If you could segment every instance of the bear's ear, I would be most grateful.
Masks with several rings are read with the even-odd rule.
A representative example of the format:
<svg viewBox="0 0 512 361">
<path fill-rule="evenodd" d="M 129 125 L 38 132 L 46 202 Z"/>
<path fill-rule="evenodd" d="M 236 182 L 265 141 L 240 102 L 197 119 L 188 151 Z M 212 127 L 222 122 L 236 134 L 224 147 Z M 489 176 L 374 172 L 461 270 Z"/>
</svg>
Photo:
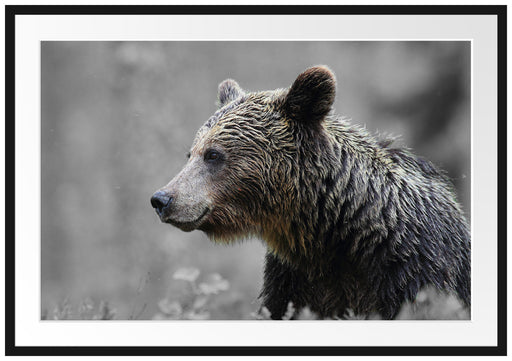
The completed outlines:
<svg viewBox="0 0 512 361">
<path fill-rule="evenodd" d="M 240 87 L 237 82 L 231 79 L 227 79 L 219 84 L 218 91 L 218 106 L 221 107 L 239 97 L 244 94 L 243 90 Z"/>
<path fill-rule="evenodd" d="M 292 85 L 285 99 L 284 106 L 285 113 L 292 119 L 310 124 L 321 121 L 330 111 L 335 98 L 335 87 L 336 81 L 333 72 L 325 66 L 317 66 L 308 69 L 299 75 Z"/>
</svg>

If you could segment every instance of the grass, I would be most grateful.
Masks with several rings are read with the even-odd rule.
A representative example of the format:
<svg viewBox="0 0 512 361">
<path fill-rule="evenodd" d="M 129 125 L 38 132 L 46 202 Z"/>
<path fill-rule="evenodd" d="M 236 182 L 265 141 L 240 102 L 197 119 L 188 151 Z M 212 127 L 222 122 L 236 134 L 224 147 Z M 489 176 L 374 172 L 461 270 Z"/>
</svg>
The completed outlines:
<svg viewBox="0 0 512 361">
<path fill-rule="evenodd" d="M 158 312 L 152 316 L 152 320 L 199 320 L 218 319 L 212 316 L 212 311 L 229 308 L 234 309 L 238 300 L 234 291 L 230 290 L 230 282 L 217 273 L 206 274 L 202 276 L 199 268 L 180 268 L 173 275 L 173 280 L 176 284 L 172 293 L 158 302 Z M 440 291 L 432 287 L 427 287 L 419 292 L 414 302 L 405 302 L 396 319 L 401 320 L 465 320 L 470 319 L 470 313 L 455 296 Z M 42 311 L 41 320 L 113 320 L 118 316 L 116 310 L 106 301 L 95 302 L 89 298 L 80 302 L 77 306 L 73 306 L 68 298 L 56 305 L 51 313 L 46 309 Z M 319 316 L 306 307 L 297 313 L 291 301 L 282 320 L 319 320 Z M 377 320 L 381 319 L 378 314 L 364 315 L 357 315 L 350 309 L 338 320 Z M 270 320 L 270 313 L 264 306 L 249 314 L 249 319 L 264 320 Z M 130 315 L 118 319 L 138 319 L 148 305 L 144 304 L 138 311 L 134 305 Z M 137 293 L 143 288 L 145 280 L 141 280 Z"/>
<path fill-rule="evenodd" d="M 72 306 L 68 299 L 65 299 L 56 306 L 51 314 L 45 308 L 42 312 L 41 317 L 42 320 L 111 320 L 115 319 L 116 313 L 116 309 L 111 307 L 108 302 L 104 301 L 97 303 L 88 298 L 89 299 L 82 300 L 76 308 Z"/>
<path fill-rule="evenodd" d="M 202 320 L 211 319 L 210 306 L 212 298 L 222 292 L 229 290 L 230 286 L 229 282 L 223 278 L 220 274 L 214 273 L 206 275 L 201 282 L 198 282 L 200 271 L 196 268 L 180 268 L 174 274 L 172 279 L 183 283 L 184 289 L 182 293 L 177 297 L 169 297 L 161 300 L 158 304 L 160 312 L 154 315 L 153 319 L 158 320 L 175 319 L 188 320 Z"/>
</svg>

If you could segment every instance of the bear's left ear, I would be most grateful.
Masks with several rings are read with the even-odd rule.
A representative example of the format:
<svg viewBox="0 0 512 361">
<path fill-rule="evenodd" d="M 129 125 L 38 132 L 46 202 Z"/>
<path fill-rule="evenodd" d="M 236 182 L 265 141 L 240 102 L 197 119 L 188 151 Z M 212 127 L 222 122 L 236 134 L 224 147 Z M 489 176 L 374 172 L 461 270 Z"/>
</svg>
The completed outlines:
<svg viewBox="0 0 512 361">
<path fill-rule="evenodd" d="M 245 93 L 243 91 L 240 87 L 237 82 L 231 79 L 227 79 L 219 84 L 218 91 L 218 106 L 221 107 L 230 102 L 234 100 Z"/>
<path fill-rule="evenodd" d="M 284 106 L 285 113 L 292 119 L 305 123 L 313 124 L 322 120 L 330 111 L 335 98 L 335 87 L 336 81 L 333 72 L 325 66 L 317 66 L 308 69 L 299 75 L 292 85 L 285 99 Z"/>
</svg>

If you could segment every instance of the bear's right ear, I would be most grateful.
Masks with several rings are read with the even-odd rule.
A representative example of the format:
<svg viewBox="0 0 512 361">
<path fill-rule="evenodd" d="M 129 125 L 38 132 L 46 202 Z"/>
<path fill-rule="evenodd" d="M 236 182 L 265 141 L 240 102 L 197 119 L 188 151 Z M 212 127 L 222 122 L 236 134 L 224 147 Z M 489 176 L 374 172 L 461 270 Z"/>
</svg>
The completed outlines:
<svg viewBox="0 0 512 361">
<path fill-rule="evenodd" d="M 325 66 L 318 66 L 307 69 L 299 75 L 292 85 L 285 99 L 284 106 L 285 113 L 292 119 L 303 123 L 312 124 L 316 123 L 322 120 L 330 111 L 335 98 L 335 86 L 336 82 L 335 77 L 331 70 Z"/>
<path fill-rule="evenodd" d="M 218 91 L 218 106 L 221 107 L 230 102 L 234 100 L 245 93 L 243 91 L 240 87 L 237 82 L 231 79 L 227 79 L 219 84 Z"/>
</svg>

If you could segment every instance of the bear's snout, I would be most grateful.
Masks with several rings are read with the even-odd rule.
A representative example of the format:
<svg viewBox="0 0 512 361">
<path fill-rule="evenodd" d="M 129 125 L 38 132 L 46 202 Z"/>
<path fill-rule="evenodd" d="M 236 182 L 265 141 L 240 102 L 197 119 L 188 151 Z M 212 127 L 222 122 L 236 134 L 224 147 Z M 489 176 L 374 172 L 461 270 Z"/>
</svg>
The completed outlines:
<svg viewBox="0 0 512 361">
<path fill-rule="evenodd" d="M 169 209 L 172 204 L 173 200 L 173 198 L 171 194 L 165 191 L 160 190 L 156 192 L 155 192 L 151 198 L 151 204 L 161 218 L 165 213 L 168 213 Z"/>
<path fill-rule="evenodd" d="M 204 187 L 196 186 L 194 182 L 188 181 L 180 181 L 181 177 L 177 177 L 166 186 L 156 191 L 151 198 L 151 204 L 162 222 L 171 224 L 185 231 L 191 231 L 200 226 L 210 211 L 209 203 L 200 190 Z"/>
</svg>

